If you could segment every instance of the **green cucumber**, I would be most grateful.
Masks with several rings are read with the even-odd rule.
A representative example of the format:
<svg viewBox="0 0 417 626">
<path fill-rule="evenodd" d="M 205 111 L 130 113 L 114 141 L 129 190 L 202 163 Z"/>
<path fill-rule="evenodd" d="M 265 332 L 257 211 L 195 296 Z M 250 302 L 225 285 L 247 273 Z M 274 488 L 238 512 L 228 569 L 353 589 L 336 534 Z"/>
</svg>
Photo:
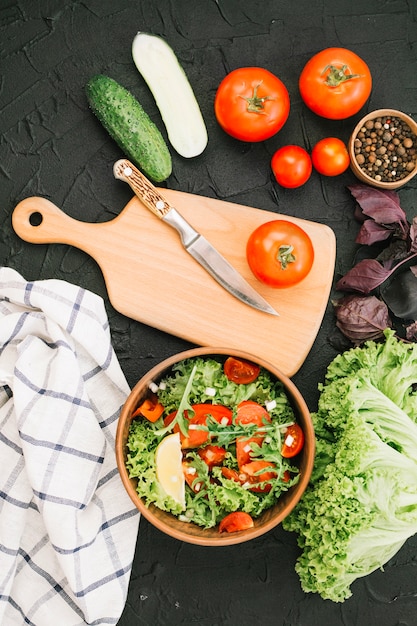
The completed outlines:
<svg viewBox="0 0 417 626">
<path fill-rule="evenodd" d="M 130 159 L 143 173 L 156 182 L 161 182 L 168 178 L 172 171 L 172 163 L 171 156 L 166 143 L 161 133 L 155 124 L 150 118 L 136 98 L 126 89 L 112 78 L 100 74 L 92 77 L 86 85 L 86 93 L 90 108 L 102 124 L 109 134 L 123 151 L 126 157 Z"/>
</svg>

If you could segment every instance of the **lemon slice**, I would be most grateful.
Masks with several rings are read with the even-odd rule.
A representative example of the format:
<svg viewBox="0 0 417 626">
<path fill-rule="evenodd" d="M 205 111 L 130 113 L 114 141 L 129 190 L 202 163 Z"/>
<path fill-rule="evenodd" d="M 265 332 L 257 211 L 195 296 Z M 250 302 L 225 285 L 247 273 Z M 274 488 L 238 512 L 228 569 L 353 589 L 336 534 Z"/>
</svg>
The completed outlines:
<svg viewBox="0 0 417 626">
<path fill-rule="evenodd" d="M 168 496 L 172 497 L 174 501 L 181 505 L 183 511 L 185 508 L 185 480 L 182 468 L 182 453 L 179 433 L 174 433 L 165 437 L 158 445 L 155 452 L 156 476 L 158 481 Z"/>
</svg>

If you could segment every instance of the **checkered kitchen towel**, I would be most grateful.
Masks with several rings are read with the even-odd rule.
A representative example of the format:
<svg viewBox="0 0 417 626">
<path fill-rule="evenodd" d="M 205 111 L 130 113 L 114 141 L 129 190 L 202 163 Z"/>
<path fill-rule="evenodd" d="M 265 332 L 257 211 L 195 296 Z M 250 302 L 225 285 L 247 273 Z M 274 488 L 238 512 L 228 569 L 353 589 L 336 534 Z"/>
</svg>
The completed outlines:
<svg viewBox="0 0 417 626">
<path fill-rule="evenodd" d="M 11 268 L 0 268 L 0 624 L 6 626 L 27 624 L 39 626 L 67 626 L 87 624 L 117 624 L 125 603 L 138 530 L 139 514 L 127 496 L 118 474 L 114 451 L 115 431 L 120 408 L 130 390 L 112 348 L 107 318 L 101 298 L 76 286 L 57 280 L 27 282 Z"/>
</svg>

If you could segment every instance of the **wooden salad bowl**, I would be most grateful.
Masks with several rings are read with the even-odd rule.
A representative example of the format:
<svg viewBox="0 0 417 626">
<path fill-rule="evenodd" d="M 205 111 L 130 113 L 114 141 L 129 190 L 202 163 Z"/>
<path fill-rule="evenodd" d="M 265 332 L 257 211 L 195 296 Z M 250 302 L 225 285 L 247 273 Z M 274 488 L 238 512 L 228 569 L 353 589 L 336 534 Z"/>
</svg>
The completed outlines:
<svg viewBox="0 0 417 626">
<path fill-rule="evenodd" d="M 309 482 L 313 467 L 315 454 L 315 437 L 310 412 L 300 392 L 290 379 L 271 363 L 242 351 L 219 348 L 200 347 L 188 350 L 169 357 L 153 368 L 135 385 L 122 408 L 118 423 L 116 438 L 116 457 L 121 479 L 131 499 L 142 515 L 159 530 L 174 538 L 185 542 L 207 546 L 223 546 L 242 543 L 263 535 L 278 525 L 294 508 L 302 496 Z M 136 479 L 129 477 L 126 467 L 127 450 L 126 445 L 133 412 L 149 393 L 149 386 L 153 383 L 157 383 L 168 374 L 173 365 L 182 360 L 198 356 L 218 358 L 233 356 L 254 362 L 263 367 L 282 382 L 295 413 L 296 419 L 304 431 L 305 441 L 303 449 L 294 459 L 300 470 L 299 482 L 280 496 L 275 505 L 263 512 L 254 522 L 254 526 L 246 531 L 219 533 L 218 527 L 207 529 L 202 528 L 193 523 L 180 521 L 177 517 L 159 509 L 152 504 L 148 507 L 136 492 Z"/>
</svg>

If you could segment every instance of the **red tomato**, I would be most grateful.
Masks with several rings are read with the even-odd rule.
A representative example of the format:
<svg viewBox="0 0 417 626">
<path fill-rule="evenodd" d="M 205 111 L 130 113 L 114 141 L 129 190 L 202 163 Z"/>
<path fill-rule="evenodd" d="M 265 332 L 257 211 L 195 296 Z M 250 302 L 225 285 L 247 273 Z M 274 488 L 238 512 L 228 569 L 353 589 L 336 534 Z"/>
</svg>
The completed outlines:
<svg viewBox="0 0 417 626">
<path fill-rule="evenodd" d="M 257 461 L 250 461 L 239 470 L 239 472 L 233 469 L 225 467 L 222 467 L 222 475 L 226 478 L 234 481 L 242 485 L 250 485 L 246 487 L 251 491 L 258 492 L 269 492 L 272 486 L 269 484 L 262 486 L 258 486 L 261 481 L 270 480 L 276 476 L 276 472 L 268 471 L 270 472 L 263 472 L 262 476 L 255 476 L 254 473 L 267 467 L 271 468 L 271 463 L 261 460 Z M 248 473 L 243 469 L 248 468 Z"/>
<path fill-rule="evenodd" d="M 246 481 L 246 476 L 231 468 L 225 467 L 225 466 L 221 468 L 221 471 L 222 475 L 226 478 L 242 484 Z"/>
<path fill-rule="evenodd" d="M 302 449 L 304 445 L 304 434 L 301 428 L 298 424 L 294 423 L 287 428 L 284 437 L 284 443 L 282 447 L 281 453 L 284 458 L 290 458 L 296 456 Z"/>
<path fill-rule="evenodd" d="M 228 479 L 233 480 L 241 485 L 243 485 L 249 482 L 254 483 L 250 488 L 251 491 L 261 491 L 265 492 L 270 491 L 272 485 L 267 485 L 262 489 L 255 484 L 261 480 L 269 480 L 276 476 L 276 472 L 264 472 L 261 479 L 253 475 L 257 471 L 267 467 L 271 467 L 271 463 L 263 460 L 256 460 L 254 461 L 250 461 L 245 465 L 242 466 L 242 470 L 239 472 L 231 468 L 226 467 L 222 467 L 221 470 L 223 476 Z M 288 482 L 291 477 L 289 470 L 285 470 L 282 475 L 281 480 L 284 482 Z M 250 473 L 252 470 L 252 476 L 248 473 L 244 473 L 249 469 Z M 264 464 L 262 465 L 256 465 L 258 464 Z"/>
<path fill-rule="evenodd" d="M 265 421 L 270 422 L 271 418 L 267 410 L 263 406 L 256 402 L 251 400 L 247 400 L 239 403 L 237 407 L 236 423 L 241 424 L 256 424 L 260 427 L 264 425 Z"/>
<path fill-rule="evenodd" d="M 250 236 L 247 243 L 246 254 L 249 267 L 258 280 L 272 287 L 277 288 L 289 287 L 295 285 L 305 278 L 312 268 L 314 257 L 314 250 L 312 242 L 307 233 L 296 224 L 286 220 L 273 220 L 260 225 Z"/>
<path fill-rule="evenodd" d="M 198 480 L 199 478 L 197 471 L 190 464 L 183 460 L 182 464 L 182 468 L 185 480 L 191 489 L 196 493 L 200 491 L 203 485 L 203 482 Z"/>
<path fill-rule="evenodd" d="M 295 145 L 287 145 L 277 150 L 274 154 L 271 161 L 271 167 L 276 180 L 282 187 L 289 188 L 296 188 L 306 183 L 310 177 L 312 170 L 312 164 L 311 159 L 307 151 L 302 147 Z"/>
<path fill-rule="evenodd" d="M 357 113 L 368 99 L 372 88 L 372 77 L 368 66 L 360 57 L 350 50 L 335 47 L 325 49 L 313 56 L 307 63 L 301 73 L 299 80 L 299 88 L 302 99 L 309 108 L 318 115 L 330 119 L 345 119 Z"/>
<path fill-rule="evenodd" d="M 256 380 L 260 372 L 260 366 L 254 363 L 244 360 L 232 357 L 228 357 L 224 364 L 224 373 L 229 380 L 238 384 L 247 384 Z"/>
<path fill-rule="evenodd" d="M 263 487 L 259 487 L 258 483 L 271 480 L 277 476 L 274 463 L 260 459 L 258 460 L 254 460 L 244 465 L 240 469 L 248 478 L 248 480 L 252 485 L 249 490 L 256 491 L 267 492 L 271 490 L 271 484 L 267 484 Z"/>
<path fill-rule="evenodd" d="M 269 414 L 264 407 L 253 401 L 243 401 L 237 406 L 236 423 L 245 424 L 255 424 L 260 427 L 264 426 L 265 421 L 270 422 L 271 418 Z M 236 438 L 236 457 L 239 468 L 248 463 L 252 460 L 251 448 L 251 444 L 255 443 L 261 446 L 265 435 L 261 433 L 250 437 L 240 436 Z"/>
<path fill-rule="evenodd" d="M 189 420 L 189 429 L 187 437 L 181 432 L 178 424 L 174 425 L 173 432 L 180 432 L 181 448 L 195 448 L 204 445 L 208 439 L 208 435 L 207 431 L 197 427 L 206 425 L 207 418 L 210 414 L 219 423 L 227 419 L 227 424 L 231 424 L 233 414 L 231 410 L 221 405 L 208 404 L 196 404 L 192 406 L 194 413 L 190 419 L 186 410 L 184 413 Z M 177 410 L 167 415 L 164 421 L 165 426 L 169 425 L 176 416 Z"/>
<path fill-rule="evenodd" d="M 203 461 L 205 462 L 210 469 L 215 466 L 221 465 L 224 460 L 227 453 L 226 449 L 222 447 L 214 445 L 208 445 L 198 450 L 198 454 Z"/>
<path fill-rule="evenodd" d="M 255 67 L 243 67 L 230 72 L 222 81 L 219 86 L 215 97 L 214 108 L 217 121 L 224 131 L 238 140 L 249 142 L 256 142 L 265 140 L 271 137 L 281 129 L 287 120 L 290 109 L 290 101 L 287 89 L 280 79 L 266 69 Z"/>
<path fill-rule="evenodd" d="M 340 139 L 333 137 L 321 139 L 314 147 L 311 155 L 313 166 L 320 174 L 328 176 L 336 176 L 344 172 L 348 167 L 350 163 L 350 157 L 345 143 Z"/>
<path fill-rule="evenodd" d="M 221 521 L 219 525 L 219 532 L 234 532 L 239 531 L 246 530 L 253 527 L 254 525 L 253 519 L 251 517 L 248 513 L 244 512 L 237 511 L 229 514 L 224 518 Z"/>
</svg>

